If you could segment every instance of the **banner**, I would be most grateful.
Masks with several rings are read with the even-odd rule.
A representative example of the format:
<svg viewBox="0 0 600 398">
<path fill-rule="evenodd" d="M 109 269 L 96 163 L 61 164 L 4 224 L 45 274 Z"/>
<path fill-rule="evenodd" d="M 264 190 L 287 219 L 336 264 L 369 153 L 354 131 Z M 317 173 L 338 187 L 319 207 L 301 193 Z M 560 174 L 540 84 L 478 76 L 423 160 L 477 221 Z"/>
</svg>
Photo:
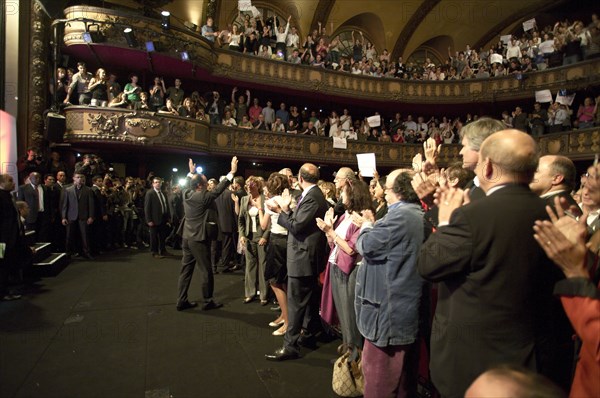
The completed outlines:
<svg viewBox="0 0 600 398">
<path fill-rule="evenodd" d="M 333 137 L 333 148 L 336 149 L 347 149 L 347 142 L 346 138 L 342 137 Z"/>
<path fill-rule="evenodd" d="M 543 103 L 553 102 L 552 101 L 552 95 L 550 90 L 541 90 L 535 92 L 535 98 L 536 102 Z"/>
<path fill-rule="evenodd" d="M 367 121 L 370 127 L 379 127 L 381 122 L 381 118 L 380 115 L 375 115 L 370 117 L 369 118 L 368 116 Z"/>
<path fill-rule="evenodd" d="M 503 56 L 500 54 L 492 54 L 490 57 L 490 62 L 491 64 L 496 63 L 502 64 L 503 62 Z"/>
<path fill-rule="evenodd" d="M 534 29 L 536 22 L 535 18 L 530 19 L 522 23 L 524 31 L 528 31 Z"/>
<path fill-rule="evenodd" d="M 251 11 L 252 6 L 251 1 L 252 0 L 238 0 L 238 7 L 239 11 Z"/>
<path fill-rule="evenodd" d="M 575 93 L 571 94 L 567 94 L 567 90 L 559 90 L 556 96 L 555 102 L 559 103 L 564 105 L 571 106 L 574 100 L 576 95 Z"/>
<path fill-rule="evenodd" d="M 366 153 L 362 154 L 356 154 L 358 164 L 358 168 L 360 172 L 363 177 L 373 177 L 376 170 L 376 158 L 374 153 Z"/>
</svg>

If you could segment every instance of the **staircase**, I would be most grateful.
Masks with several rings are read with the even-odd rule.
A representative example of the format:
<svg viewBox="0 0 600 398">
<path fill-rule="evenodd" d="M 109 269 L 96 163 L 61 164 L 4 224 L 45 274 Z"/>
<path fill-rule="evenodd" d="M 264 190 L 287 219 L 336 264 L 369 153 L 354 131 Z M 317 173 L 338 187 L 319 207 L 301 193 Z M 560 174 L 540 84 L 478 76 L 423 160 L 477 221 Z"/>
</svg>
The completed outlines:
<svg viewBox="0 0 600 398">
<path fill-rule="evenodd" d="M 30 245 L 35 248 L 35 251 L 31 271 L 34 276 L 43 277 L 56 276 L 69 264 L 69 258 L 66 253 L 53 253 L 51 249 L 51 243 L 43 242 L 39 242 Z M 32 231 L 26 233 L 26 238 L 31 239 L 36 232 Z"/>
</svg>

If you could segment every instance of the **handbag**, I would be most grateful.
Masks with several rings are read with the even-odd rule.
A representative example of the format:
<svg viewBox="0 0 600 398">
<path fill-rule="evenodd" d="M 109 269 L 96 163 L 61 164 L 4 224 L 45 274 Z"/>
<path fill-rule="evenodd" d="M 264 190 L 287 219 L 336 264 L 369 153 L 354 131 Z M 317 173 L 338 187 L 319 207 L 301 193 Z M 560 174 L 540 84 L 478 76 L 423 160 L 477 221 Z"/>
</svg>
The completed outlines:
<svg viewBox="0 0 600 398">
<path fill-rule="evenodd" d="M 361 355 L 361 351 L 357 348 L 358 354 L 356 359 L 351 359 L 353 349 L 347 348 L 343 354 L 336 360 L 333 366 L 332 388 L 335 393 L 342 397 L 355 397 L 362 396 L 364 392 L 364 377 L 362 372 Z M 345 346 L 343 345 L 338 348 L 338 352 Z"/>
</svg>

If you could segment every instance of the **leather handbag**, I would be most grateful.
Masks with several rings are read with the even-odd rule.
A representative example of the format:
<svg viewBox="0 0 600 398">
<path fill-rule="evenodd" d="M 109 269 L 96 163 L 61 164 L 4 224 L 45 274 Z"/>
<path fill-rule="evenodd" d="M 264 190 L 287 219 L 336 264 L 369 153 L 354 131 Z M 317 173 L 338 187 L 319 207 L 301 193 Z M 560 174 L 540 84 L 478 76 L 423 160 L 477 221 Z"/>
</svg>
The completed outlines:
<svg viewBox="0 0 600 398">
<path fill-rule="evenodd" d="M 364 377 L 362 372 L 361 357 L 361 351 L 358 349 L 358 355 L 353 355 L 357 358 L 352 360 L 352 349 L 346 349 L 344 353 L 336 360 L 333 367 L 332 388 L 335 393 L 342 397 L 355 397 L 362 396 L 364 392 Z"/>
</svg>

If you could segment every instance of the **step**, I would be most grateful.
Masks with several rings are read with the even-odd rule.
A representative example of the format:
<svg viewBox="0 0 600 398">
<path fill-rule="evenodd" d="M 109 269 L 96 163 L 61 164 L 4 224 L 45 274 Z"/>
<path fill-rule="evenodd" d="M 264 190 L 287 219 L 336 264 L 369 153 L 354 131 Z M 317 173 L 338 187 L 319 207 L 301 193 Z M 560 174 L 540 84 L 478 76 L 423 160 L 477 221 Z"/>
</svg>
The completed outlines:
<svg viewBox="0 0 600 398">
<path fill-rule="evenodd" d="M 69 258 L 66 253 L 52 253 L 41 261 L 35 262 L 33 264 L 33 271 L 37 274 L 41 276 L 56 276 L 67 266 L 69 262 Z"/>
<path fill-rule="evenodd" d="M 42 260 L 50 256 L 52 249 L 52 244 L 48 242 L 37 242 L 39 243 L 34 243 L 32 246 L 35 250 L 34 258 L 33 262 L 39 262 L 37 261 Z"/>
</svg>

